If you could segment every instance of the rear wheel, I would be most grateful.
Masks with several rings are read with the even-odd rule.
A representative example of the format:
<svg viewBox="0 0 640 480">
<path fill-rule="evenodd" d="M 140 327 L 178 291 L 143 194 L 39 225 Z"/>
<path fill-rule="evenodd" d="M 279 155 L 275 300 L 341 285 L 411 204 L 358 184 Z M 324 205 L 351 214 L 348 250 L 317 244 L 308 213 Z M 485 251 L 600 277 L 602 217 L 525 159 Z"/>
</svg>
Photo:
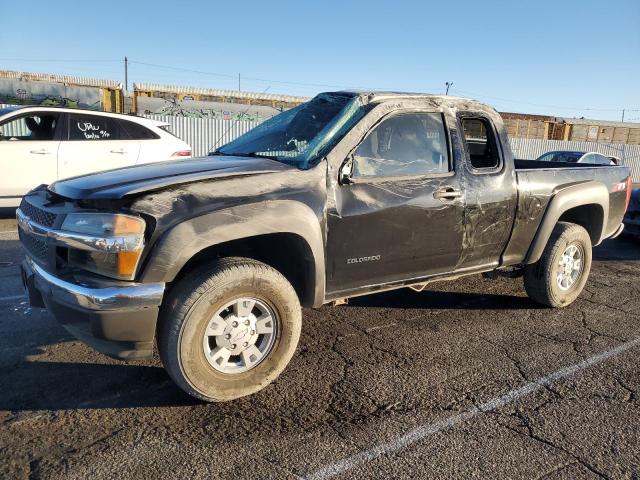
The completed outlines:
<svg viewBox="0 0 640 480">
<path fill-rule="evenodd" d="M 249 259 L 230 258 L 221 260 L 212 266 L 195 271 L 172 290 L 163 307 L 158 329 L 158 347 L 163 364 L 173 380 L 189 394 L 207 401 L 225 401 L 255 393 L 270 384 L 283 371 L 295 352 L 301 329 L 301 310 L 295 290 L 282 274 L 266 264 Z"/>
<path fill-rule="evenodd" d="M 552 307 L 559 308 L 571 304 L 581 293 L 588 278 L 592 260 L 592 247 L 590 238 L 588 233 L 582 226 L 564 222 L 559 222 L 554 229 L 549 239 L 541 257 L 535 264 L 529 265 L 524 269 L 524 286 L 529 297 L 539 303 Z"/>
</svg>

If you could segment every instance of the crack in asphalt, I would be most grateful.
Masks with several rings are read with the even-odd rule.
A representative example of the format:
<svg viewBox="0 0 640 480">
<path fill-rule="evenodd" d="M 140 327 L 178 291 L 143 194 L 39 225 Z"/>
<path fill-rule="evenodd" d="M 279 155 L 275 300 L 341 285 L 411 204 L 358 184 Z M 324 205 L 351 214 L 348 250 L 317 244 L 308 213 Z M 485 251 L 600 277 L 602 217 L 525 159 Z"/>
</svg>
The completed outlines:
<svg viewBox="0 0 640 480">
<path fill-rule="evenodd" d="M 608 302 L 601 299 L 595 301 L 590 298 L 582 297 L 581 300 L 583 301 L 599 307 L 605 307 L 627 316 L 631 316 L 635 318 L 640 318 L 640 315 L 634 313 L 621 308 L 618 306 L 609 304 Z M 596 295 L 588 289 L 586 288 L 583 290 L 592 294 L 592 297 Z"/>
<path fill-rule="evenodd" d="M 275 468 L 277 472 L 283 473 L 287 476 L 299 480 L 303 480 L 303 477 L 300 476 L 286 468 L 282 466 L 275 461 L 268 458 L 266 456 L 260 455 L 254 452 L 255 453 L 249 453 L 249 456 L 261 460 Z M 215 479 L 215 475 L 211 477 Z"/>
<path fill-rule="evenodd" d="M 530 382 L 531 381 L 529 377 L 524 370 L 524 368 L 521 363 L 517 358 L 513 356 L 505 346 L 492 341 L 487 338 L 480 336 L 480 339 L 499 349 L 507 359 L 511 362 L 518 372 L 519 376 L 526 382 Z M 558 398 L 562 398 L 562 395 L 551 385 L 546 384 L 542 387 L 547 390 L 549 393 Z"/>
<path fill-rule="evenodd" d="M 568 467 L 579 464 L 579 462 L 573 461 L 559 465 L 554 466 L 551 470 L 545 472 L 535 477 L 533 480 L 543 480 L 550 477 L 555 474 L 561 472 Z"/>
<path fill-rule="evenodd" d="M 30 461 L 29 462 L 28 480 L 40 480 L 40 460 L 38 459 L 34 459 Z"/>
<path fill-rule="evenodd" d="M 514 414 L 520 421 L 520 426 L 526 428 L 526 433 L 507 425 L 502 426 L 519 435 L 523 435 L 533 440 L 548 446 L 563 453 L 572 458 L 578 463 L 602 479 L 609 480 L 609 477 L 582 458 L 570 451 L 535 433 L 528 417 L 521 412 L 517 407 Z"/>
<path fill-rule="evenodd" d="M 356 467 L 373 461 L 387 454 L 397 452 L 415 443 L 433 435 L 450 429 L 479 415 L 493 411 L 510 404 L 532 393 L 544 388 L 544 386 L 570 377 L 585 369 L 626 352 L 631 349 L 640 346 L 640 337 L 588 358 L 576 364 L 570 365 L 537 380 L 528 383 L 515 390 L 511 390 L 505 394 L 485 402 L 466 411 L 434 423 L 418 426 L 409 432 L 386 443 L 380 444 L 322 467 L 306 476 L 307 480 L 322 480 L 332 478 Z M 582 460 L 571 452 L 566 451 L 567 454 L 584 463 L 585 467 L 602 478 L 608 478 L 592 466 Z M 542 443 L 547 441 L 541 438 Z M 555 447 L 551 442 L 550 446 Z M 558 447 L 561 451 L 563 447 Z"/>
<path fill-rule="evenodd" d="M 618 377 L 614 377 L 614 378 L 620 387 L 627 392 L 627 396 L 624 400 L 625 402 L 630 403 L 635 402 L 636 398 L 636 394 L 634 390 L 629 387 Z"/>
</svg>

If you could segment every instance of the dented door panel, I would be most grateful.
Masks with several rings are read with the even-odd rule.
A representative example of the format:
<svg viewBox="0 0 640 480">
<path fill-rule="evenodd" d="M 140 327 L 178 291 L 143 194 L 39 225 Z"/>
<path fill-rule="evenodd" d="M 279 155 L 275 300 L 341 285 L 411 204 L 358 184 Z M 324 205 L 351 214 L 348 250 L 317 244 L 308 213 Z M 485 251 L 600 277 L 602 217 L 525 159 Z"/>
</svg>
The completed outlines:
<svg viewBox="0 0 640 480">
<path fill-rule="evenodd" d="M 468 152 L 464 147 L 464 138 L 462 134 L 455 136 L 462 144 L 466 175 L 466 202 L 464 220 L 464 235 L 462 253 L 457 269 L 467 269 L 484 266 L 488 267 L 499 265 L 501 256 L 511 236 L 517 201 L 516 179 L 513 168 L 513 159 L 506 133 L 496 112 L 485 110 L 481 111 L 466 111 L 467 115 L 485 118 L 492 125 L 498 146 L 501 164 L 497 170 L 486 172 L 472 168 Z"/>
<path fill-rule="evenodd" d="M 429 111 L 443 113 L 446 126 L 456 123 L 453 111 L 438 104 L 423 101 L 406 100 L 382 103 L 376 107 L 337 145 L 328 158 L 327 227 L 327 290 L 330 295 L 361 289 L 368 286 L 386 284 L 413 278 L 417 279 L 449 272 L 455 269 L 462 251 L 465 196 L 464 173 L 460 166 L 460 149 L 454 146 L 451 138 L 447 138 L 451 172 L 438 175 L 407 178 L 372 179 L 352 184 L 339 184 L 340 169 L 350 154 L 376 125 L 391 112 L 404 111 Z M 457 198 L 438 198 L 437 191 L 448 189 L 461 193 Z"/>
<path fill-rule="evenodd" d="M 364 184 L 343 185 L 337 193 L 338 208 L 328 216 L 327 280 L 331 291 L 340 291 L 373 284 L 388 283 L 409 278 L 447 272 L 455 266 L 460 255 L 462 240 L 462 221 L 464 208 L 462 198 L 443 201 L 433 197 L 435 192 L 446 186 L 461 190 L 460 181 L 453 175 L 446 178 L 397 180 Z"/>
</svg>

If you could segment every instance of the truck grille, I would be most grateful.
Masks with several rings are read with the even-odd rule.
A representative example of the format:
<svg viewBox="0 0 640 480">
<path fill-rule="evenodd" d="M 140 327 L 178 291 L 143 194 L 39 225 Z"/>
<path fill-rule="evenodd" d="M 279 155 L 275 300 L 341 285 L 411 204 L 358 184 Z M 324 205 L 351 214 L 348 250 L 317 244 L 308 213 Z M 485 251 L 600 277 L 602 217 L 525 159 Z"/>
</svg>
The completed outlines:
<svg viewBox="0 0 640 480">
<path fill-rule="evenodd" d="M 25 199 L 23 199 L 20 205 L 20 209 L 29 219 L 35 223 L 48 227 L 52 227 L 56 219 L 57 215 L 53 213 L 48 212 L 35 206 L 31 204 Z"/>
<path fill-rule="evenodd" d="M 34 259 L 43 263 L 46 263 L 48 254 L 48 246 L 46 241 L 32 235 L 26 234 L 19 228 L 19 237 L 21 242 L 28 252 Z"/>
</svg>

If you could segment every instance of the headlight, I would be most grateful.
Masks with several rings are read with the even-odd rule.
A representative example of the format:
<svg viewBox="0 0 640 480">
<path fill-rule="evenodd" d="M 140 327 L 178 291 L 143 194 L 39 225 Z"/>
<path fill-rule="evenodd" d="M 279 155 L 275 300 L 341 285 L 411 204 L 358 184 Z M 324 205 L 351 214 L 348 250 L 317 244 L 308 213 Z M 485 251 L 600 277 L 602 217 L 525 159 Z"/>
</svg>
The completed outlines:
<svg viewBox="0 0 640 480">
<path fill-rule="evenodd" d="M 84 234 L 97 237 L 109 237 L 127 235 L 139 235 L 144 233 L 145 223 L 142 218 L 121 214 L 89 213 L 73 213 L 66 216 L 62 226 L 62 230 Z"/>
<path fill-rule="evenodd" d="M 144 245 L 145 222 L 142 218 L 121 214 L 93 213 L 71 213 L 65 218 L 60 235 L 64 236 L 66 231 L 70 233 L 64 241 L 69 247 L 69 263 L 85 270 L 115 278 L 130 280 L 134 278 L 136 269 L 141 256 Z"/>
</svg>

